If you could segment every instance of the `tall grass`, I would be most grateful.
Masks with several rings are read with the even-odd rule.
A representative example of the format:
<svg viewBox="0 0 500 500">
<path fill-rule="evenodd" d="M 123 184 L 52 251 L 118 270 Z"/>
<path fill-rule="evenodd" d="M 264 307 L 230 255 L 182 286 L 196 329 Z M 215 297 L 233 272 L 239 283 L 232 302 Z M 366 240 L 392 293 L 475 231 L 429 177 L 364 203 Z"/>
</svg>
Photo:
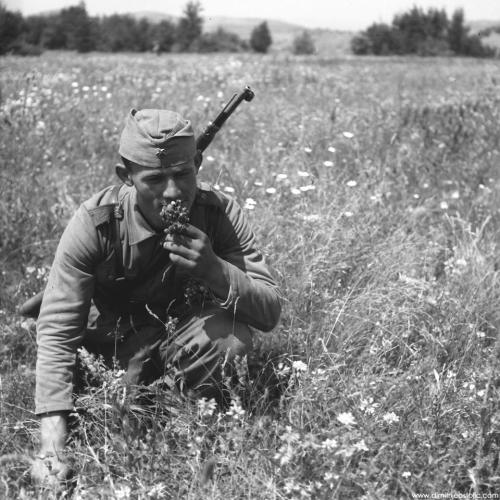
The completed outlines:
<svg viewBox="0 0 500 500">
<path fill-rule="evenodd" d="M 0 149 L 2 159 L 0 209 L 1 286 L 0 495 L 9 498 L 48 497 L 30 482 L 27 469 L 38 440 L 32 402 L 35 357 L 34 326 L 17 315 L 15 306 L 42 287 L 58 237 L 75 208 L 96 190 L 113 182 L 117 143 L 124 116 L 131 107 L 172 107 L 191 118 L 199 131 L 234 91 L 249 83 L 257 98 L 238 109 L 206 154 L 200 176 L 232 194 L 247 210 L 261 245 L 283 288 L 285 301 L 281 323 L 273 334 L 256 334 L 257 350 L 229 384 L 234 397 L 230 408 L 217 409 L 209 402 L 182 402 L 159 385 L 153 387 L 149 405 L 135 406 L 112 373 L 103 372 L 101 383 L 80 398 L 74 437 L 75 498 L 410 498 L 414 493 L 500 494 L 500 432 L 499 409 L 500 366 L 498 269 L 500 124 L 499 89 L 500 69 L 495 61 L 432 59 L 345 59 L 233 56 L 124 56 L 47 54 L 37 59 L 4 58 L 1 62 Z"/>
</svg>

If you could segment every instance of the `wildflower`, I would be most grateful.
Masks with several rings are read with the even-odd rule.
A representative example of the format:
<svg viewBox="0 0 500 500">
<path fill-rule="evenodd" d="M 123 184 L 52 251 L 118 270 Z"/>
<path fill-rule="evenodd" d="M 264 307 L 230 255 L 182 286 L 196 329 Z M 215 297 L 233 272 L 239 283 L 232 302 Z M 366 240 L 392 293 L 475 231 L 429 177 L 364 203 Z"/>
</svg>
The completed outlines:
<svg viewBox="0 0 500 500">
<path fill-rule="evenodd" d="M 245 206 L 248 208 L 254 208 L 257 203 L 254 199 L 250 198 L 246 198 L 245 202 Z"/>
<path fill-rule="evenodd" d="M 418 193 L 414 193 L 416 194 L 413 194 L 413 198 L 418 199 L 420 198 L 420 195 Z"/>
<path fill-rule="evenodd" d="M 102 92 L 106 92 L 108 91 L 108 87 L 104 86 L 102 86 L 101 89 Z"/>
<path fill-rule="evenodd" d="M 312 152 L 312 149 L 309 147 L 304 147 L 304 152 L 308 153 L 308 154 Z"/>
<path fill-rule="evenodd" d="M 299 169 L 298 174 L 298 176 L 301 177 L 307 177 L 311 175 L 309 173 L 305 171 L 300 171 Z"/>
<path fill-rule="evenodd" d="M 329 439 L 324 440 L 322 444 L 322 447 L 328 450 L 331 450 L 337 447 L 338 446 L 338 442 L 334 439 L 327 438 Z"/>
<path fill-rule="evenodd" d="M 224 189 L 224 191 L 230 193 L 234 193 L 235 191 L 235 189 L 233 187 L 229 186 L 225 186 Z"/>
<path fill-rule="evenodd" d="M 31 329 L 31 328 L 35 323 L 33 319 L 29 318 L 20 323 L 21 328 L 29 332 Z"/>
<path fill-rule="evenodd" d="M 108 92 L 106 95 L 106 98 L 109 99 L 112 97 L 112 94 Z"/>
<path fill-rule="evenodd" d="M 370 415 L 374 414 L 376 409 L 379 405 L 378 403 L 374 403 L 373 401 L 374 401 L 372 397 L 370 397 L 366 400 L 362 398 L 360 404 L 360 409 L 365 413 Z"/>
<path fill-rule="evenodd" d="M 131 493 L 131 489 L 129 486 L 125 485 L 121 485 L 115 489 L 114 493 L 117 500 L 126 500 L 130 498 Z"/>
<path fill-rule="evenodd" d="M 467 261 L 465 259 L 461 258 L 460 258 L 456 260 L 455 261 L 455 265 L 459 267 L 466 267 L 467 265 Z"/>
<path fill-rule="evenodd" d="M 328 150 L 329 152 L 334 153 L 336 152 L 336 148 L 333 147 L 329 147 Z"/>
<path fill-rule="evenodd" d="M 309 222 L 319 221 L 321 218 L 322 217 L 318 214 L 306 214 L 308 215 L 304 215 L 301 217 L 304 221 Z"/>
<path fill-rule="evenodd" d="M 230 416 L 231 417 L 235 420 L 239 420 L 244 414 L 245 416 L 245 411 L 241 406 L 241 404 L 238 398 L 236 398 L 232 400 L 231 401 L 230 407 L 226 413 L 226 415 Z"/>
<path fill-rule="evenodd" d="M 264 186 L 262 185 L 264 184 L 260 181 L 254 181 L 254 185 L 258 187 Z"/>
<path fill-rule="evenodd" d="M 440 208 L 443 210 L 447 210 L 449 207 L 448 203 L 446 201 L 442 201 L 440 204 Z"/>
<path fill-rule="evenodd" d="M 88 92 L 90 90 L 89 86 L 83 86 L 82 89 L 84 92 Z"/>
<path fill-rule="evenodd" d="M 411 472 L 407 471 L 405 471 L 401 474 L 402 476 L 402 477 L 406 479 L 410 477 L 411 476 Z"/>
<path fill-rule="evenodd" d="M 280 362 L 275 370 L 274 370 L 277 376 L 279 377 L 283 377 L 287 375 L 290 371 L 290 367 L 281 362 Z"/>
<path fill-rule="evenodd" d="M 276 175 L 276 180 L 279 181 L 287 179 L 287 174 L 281 173 Z"/>
<path fill-rule="evenodd" d="M 290 190 L 292 194 L 296 195 L 300 195 L 301 193 L 300 189 L 296 188 L 297 187 L 292 187 Z"/>
<path fill-rule="evenodd" d="M 353 212 L 349 211 L 345 211 L 344 213 L 343 211 L 343 215 L 348 218 L 352 217 L 354 215 Z"/>
<path fill-rule="evenodd" d="M 354 448 L 358 451 L 369 451 L 369 449 L 366 444 L 363 438 L 362 440 L 357 443 L 354 444 Z"/>
<path fill-rule="evenodd" d="M 345 131 L 345 132 L 342 133 L 345 138 L 350 139 L 354 137 L 354 134 L 350 132 Z"/>
<path fill-rule="evenodd" d="M 217 404 L 214 398 L 212 398 L 208 400 L 206 398 L 202 398 L 197 401 L 198 410 L 198 414 L 201 418 L 206 417 L 213 415 L 217 407 Z"/>
<path fill-rule="evenodd" d="M 41 120 L 39 120 L 36 125 L 36 129 L 39 130 L 44 130 L 46 127 L 45 122 Z"/>
<path fill-rule="evenodd" d="M 323 162 L 323 165 L 326 167 L 333 167 L 334 165 L 333 161 L 327 160 Z"/>
<path fill-rule="evenodd" d="M 266 191 L 267 194 L 275 194 L 277 190 L 275 189 L 277 188 L 271 187 L 269 188 L 267 188 Z"/>
<path fill-rule="evenodd" d="M 316 189 L 314 185 L 305 185 L 307 186 L 301 186 L 299 189 L 303 192 L 305 192 Z"/>
<path fill-rule="evenodd" d="M 36 267 L 32 266 L 28 266 L 26 269 L 26 273 L 28 274 L 32 274 L 36 271 Z"/>
<path fill-rule="evenodd" d="M 78 82 L 74 81 L 75 82 L 71 82 L 73 83 L 71 84 L 73 88 L 77 88 L 79 86 Z"/>
<path fill-rule="evenodd" d="M 346 183 L 346 185 L 349 187 L 356 187 L 357 185 L 357 181 L 353 180 L 351 180 Z"/>
<path fill-rule="evenodd" d="M 215 160 L 215 158 L 214 157 L 209 155 L 209 156 L 206 157 L 206 160 L 209 162 L 214 162 Z"/>
<path fill-rule="evenodd" d="M 196 101 L 203 101 L 205 99 L 203 95 L 198 95 L 196 99 Z"/>
<path fill-rule="evenodd" d="M 304 372 L 307 371 L 308 367 L 303 361 L 297 360 L 299 361 L 294 361 L 292 364 L 292 368 L 296 371 L 300 372 Z"/>
<path fill-rule="evenodd" d="M 162 497 L 165 495 L 166 491 L 166 486 L 164 483 L 160 482 L 152 486 L 150 490 L 148 491 L 147 496 L 150 497 Z"/>
<path fill-rule="evenodd" d="M 340 413 L 337 417 L 337 420 L 344 425 L 348 426 L 355 425 L 356 425 L 356 421 L 354 417 L 351 412 L 342 412 L 344 413 Z"/>
<path fill-rule="evenodd" d="M 395 423 L 399 422 L 400 419 L 399 418 L 394 412 L 391 412 L 387 413 L 382 417 L 385 422 L 389 424 Z"/>
<path fill-rule="evenodd" d="M 486 336 L 485 332 L 479 330 L 476 332 L 476 336 L 479 338 L 484 338 Z"/>
<path fill-rule="evenodd" d="M 460 194 L 459 191 L 455 191 L 451 194 L 451 198 L 454 199 L 458 199 L 460 198 Z"/>
</svg>

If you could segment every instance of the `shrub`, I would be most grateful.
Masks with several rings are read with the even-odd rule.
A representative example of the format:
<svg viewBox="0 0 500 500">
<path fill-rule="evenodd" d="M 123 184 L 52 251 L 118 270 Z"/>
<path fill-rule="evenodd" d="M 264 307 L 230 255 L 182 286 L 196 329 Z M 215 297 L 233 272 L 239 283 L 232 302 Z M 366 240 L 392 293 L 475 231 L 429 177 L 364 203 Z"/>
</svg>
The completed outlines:
<svg viewBox="0 0 500 500">
<path fill-rule="evenodd" d="M 300 35 L 296 36 L 293 42 L 293 53 L 297 55 L 310 55 L 316 53 L 316 48 L 313 39 L 311 35 L 308 31 L 303 31 Z"/>
<path fill-rule="evenodd" d="M 253 29 L 251 33 L 250 40 L 250 45 L 252 49 L 256 52 L 261 53 L 267 53 L 268 50 L 272 43 L 272 38 L 268 27 L 267 22 L 264 21 Z"/>
</svg>

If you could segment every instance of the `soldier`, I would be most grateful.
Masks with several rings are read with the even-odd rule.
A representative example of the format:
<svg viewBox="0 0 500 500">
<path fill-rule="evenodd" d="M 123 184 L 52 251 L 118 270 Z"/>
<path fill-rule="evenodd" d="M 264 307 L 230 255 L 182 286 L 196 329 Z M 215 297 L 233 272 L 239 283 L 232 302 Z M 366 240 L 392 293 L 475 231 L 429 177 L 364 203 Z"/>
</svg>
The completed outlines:
<svg viewBox="0 0 500 500">
<path fill-rule="evenodd" d="M 37 324 L 36 413 L 40 417 L 41 447 L 31 474 L 38 480 L 64 480 L 70 469 L 63 458 L 67 437 L 67 415 L 73 408 L 74 376 L 77 350 L 81 345 L 111 361 L 114 357 L 126 372 L 127 384 L 147 384 L 162 376 L 168 366 L 175 388 L 200 397 L 223 399 L 221 358 L 247 354 L 252 348 L 252 333 L 249 326 L 267 332 L 276 325 L 280 314 L 280 294 L 261 253 L 257 249 L 254 236 L 240 207 L 231 199 L 205 185 L 197 186 L 198 156 L 191 123 L 173 111 L 145 109 L 129 113 L 121 136 L 119 150 L 123 163 L 115 168 L 122 185 L 104 189 L 82 204 L 68 224 L 60 240 L 45 291 Z M 164 215 L 173 201 L 189 214 L 189 221 L 173 234 L 167 229 Z M 175 334 L 169 339 L 164 326 L 167 316 L 178 318 Z M 194 289 L 200 291 L 197 297 L 186 297 Z"/>
</svg>

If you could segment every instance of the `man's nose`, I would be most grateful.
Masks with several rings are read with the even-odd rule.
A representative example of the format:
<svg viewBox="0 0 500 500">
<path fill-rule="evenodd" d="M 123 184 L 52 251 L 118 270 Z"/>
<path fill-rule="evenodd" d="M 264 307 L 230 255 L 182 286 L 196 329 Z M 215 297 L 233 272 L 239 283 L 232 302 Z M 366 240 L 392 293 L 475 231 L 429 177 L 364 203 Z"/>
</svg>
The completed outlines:
<svg viewBox="0 0 500 500">
<path fill-rule="evenodd" d="M 179 198 L 181 194 L 181 191 L 175 180 L 176 179 L 168 179 L 166 182 L 163 193 L 163 198 L 169 200 L 174 200 Z"/>
</svg>

